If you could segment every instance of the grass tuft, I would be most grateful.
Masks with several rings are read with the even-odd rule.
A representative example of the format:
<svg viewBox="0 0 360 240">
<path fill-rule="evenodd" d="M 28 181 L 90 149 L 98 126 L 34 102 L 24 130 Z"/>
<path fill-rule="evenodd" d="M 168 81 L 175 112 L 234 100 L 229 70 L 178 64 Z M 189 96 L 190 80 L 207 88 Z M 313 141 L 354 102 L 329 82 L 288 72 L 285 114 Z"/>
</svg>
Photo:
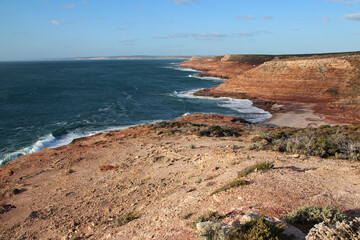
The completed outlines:
<svg viewBox="0 0 360 240">
<path fill-rule="evenodd" d="M 238 173 L 238 176 L 239 178 L 244 177 L 251 173 L 255 171 L 263 171 L 271 169 L 275 166 L 274 165 L 272 162 L 266 161 L 262 161 L 264 162 L 260 162 L 253 165 L 244 169 L 244 170 Z"/>
<path fill-rule="evenodd" d="M 129 212 L 131 213 L 128 213 L 119 217 L 116 217 L 114 221 L 115 222 L 115 226 L 118 227 L 122 226 L 134 220 L 139 218 L 140 216 L 139 214 L 134 212 Z"/>
<path fill-rule="evenodd" d="M 233 181 L 216 190 L 209 195 L 211 196 L 220 192 L 229 190 L 229 189 L 238 187 L 247 185 L 249 183 L 246 180 L 242 179 L 237 179 Z"/>
</svg>

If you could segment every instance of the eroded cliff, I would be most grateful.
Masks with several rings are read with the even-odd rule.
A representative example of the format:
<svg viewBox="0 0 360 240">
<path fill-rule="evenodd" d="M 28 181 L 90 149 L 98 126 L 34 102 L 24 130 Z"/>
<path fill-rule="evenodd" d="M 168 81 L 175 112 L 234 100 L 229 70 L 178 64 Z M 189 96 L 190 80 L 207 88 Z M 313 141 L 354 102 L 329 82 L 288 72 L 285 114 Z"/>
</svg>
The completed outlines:
<svg viewBox="0 0 360 240">
<path fill-rule="evenodd" d="M 203 94 L 217 96 L 221 95 L 241 98 L 246 97 L 272 101 L 295 102 L 316 103 L 315 110 L 320 113 L 325 114 L 327 118 L 341 122 L 360 122 L 360 53 L 342 53 L 340 54 L 302 55 L 298 56 L 284 55 L 280 56 L 258 55 L 228 55 L 223 57 L 203 58 L 195 58 L 181 64 L 181 66 L 193 68 L 204 71 L 202 74 L 216 76 L 224 76 L 229 79 L 224 83 L 217 87 L 203 91 Z"/>
</svg>

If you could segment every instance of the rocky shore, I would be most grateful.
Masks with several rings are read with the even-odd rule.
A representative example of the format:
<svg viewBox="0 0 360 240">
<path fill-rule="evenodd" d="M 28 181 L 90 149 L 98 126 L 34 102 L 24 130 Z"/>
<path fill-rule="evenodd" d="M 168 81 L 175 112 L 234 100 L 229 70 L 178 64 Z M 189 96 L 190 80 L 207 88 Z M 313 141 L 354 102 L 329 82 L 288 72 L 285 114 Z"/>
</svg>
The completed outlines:
<svg viewBox="0 0 360 240">
<path fill-rule="evenodd" d="M 316 114 L 323 116 L 324 120 L 331 123 L 360 123 L 360 52 L 352 53 L 323 54 L 303 55 L 231 55 L 206 58 L 193 58 L 182 63 L 179 67 L 191 68 L 203 71 L 200 75 L 213 76 L 229 79 L 217 87 L 203 90 L 197 93 L 199 95 L 212 96 L 216 97 L 225 96 L 236 98 L 246 98 L 252 100 L 261 107 L 270 106 L 267 110 L 271 110 L 271 104 L 263 104 L 276 102 L 284 106 L 283 112 L 287 111 L 287 103 L 307 103 L 311 110 Z M 295 106 L 290 104 L 292 112 Z M 303 108 L 304 104 L 299 107 Z"/>
</svg>

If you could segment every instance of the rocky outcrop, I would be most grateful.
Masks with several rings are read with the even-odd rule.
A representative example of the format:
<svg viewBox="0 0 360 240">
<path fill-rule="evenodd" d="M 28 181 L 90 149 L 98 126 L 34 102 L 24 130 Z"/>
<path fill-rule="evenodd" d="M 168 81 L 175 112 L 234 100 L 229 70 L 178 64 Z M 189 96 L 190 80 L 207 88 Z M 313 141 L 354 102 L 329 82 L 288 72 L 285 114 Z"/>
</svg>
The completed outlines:
<svg viewBox="0 0 360 240">
<path fill-rule="evenodd" d="M 187 61 L 181 63 L 181 67 L 187 68 L 191 68 L 202 71 L 201 75 L 218 77 L 227 79 L 228 78 L 234 77 L 244 72 L 253 68 L 254 66 L 249 63 L 244 62 L 226 61 L 222 61 L 223 56 L 218 56 L 220 57 L 202 58 L 194 57 Z"/>
<path fill-rule="evenodd" d="M 330 118 L 347 122 L 360 122 L 360 53 L 351 53 L 347 54 L 340 54 L 297 56 L 239 55 L 228 55 L 224 57 L 202 58 L 191 59 L 180 65 L 204 71 L 202 74 L 216 76 L 224 76 L 229 79 L 219 86 L 202 92 L 206 95 L 221 96 L 220 95 L 244 98 L 245 97 L 274 101 L 316 103 L 315 111 L 326 115 Z"/>
</svg>

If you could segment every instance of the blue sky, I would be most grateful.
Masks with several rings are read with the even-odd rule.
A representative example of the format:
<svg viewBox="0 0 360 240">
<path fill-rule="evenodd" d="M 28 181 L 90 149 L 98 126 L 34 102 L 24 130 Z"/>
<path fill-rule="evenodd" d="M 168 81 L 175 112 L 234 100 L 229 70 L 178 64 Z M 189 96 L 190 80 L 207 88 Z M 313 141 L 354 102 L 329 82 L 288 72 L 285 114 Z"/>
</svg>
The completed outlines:
<svg viewBox="0 0 360 240">
<path fill-rule="evenodd" d="M 140 55 L 213 55 L 236 54 L 274 54 L 355 51 L 360 50 L 360 0 L 215 0 L 0 0 L 0 60 L 33 60 L 49 58 Z"/>
</svg>

